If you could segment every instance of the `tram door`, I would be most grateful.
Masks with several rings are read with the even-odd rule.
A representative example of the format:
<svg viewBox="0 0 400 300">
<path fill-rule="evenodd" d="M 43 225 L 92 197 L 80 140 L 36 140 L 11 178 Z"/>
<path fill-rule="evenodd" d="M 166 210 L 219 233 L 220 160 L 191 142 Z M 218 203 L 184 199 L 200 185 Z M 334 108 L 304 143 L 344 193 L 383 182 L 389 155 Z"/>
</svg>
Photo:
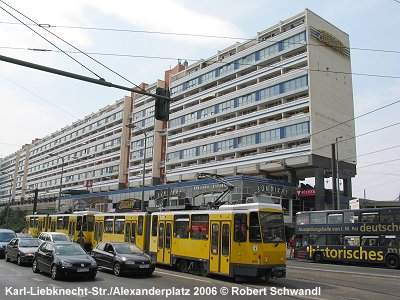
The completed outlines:
<svg viewBox="0 0 400 300">
<path fill-rule="evenodd" d="M 95 224 L 94 239 L 94 243 L 93 247 L 98 246 L 96 245 L 102 241 L 103 227 L 103 222 L 96 222 Z"/>
<path fill-rule="evenodd" d="M 171 262 L 171 243 L 172 227 L 172 223 L 169 221 L 160 221 L 158 225 L 158 237 L 157 248 L 158 246 L 157 253 L 157 262 L 159 263 L 170 264 Z"/>
<path fill-rule="evenodd" d="M 132 222 L 126 222 L 125 225 L 125 235 L 124 240 L 125 242 L 134 243 L 136 244 L 136 221 Z"/>
<path fill-rule="evenodd" d="M 70 218 L 69 223 L 68 230 L 68 234 L 74 242 L 75 240 L 75 220 L 71 220 Z"/>
<path fill-rule="evenodd" d="M 230 222 L 224 221 L 211 221 L 211 236 L 210 259 L 210 272 L 215 272 L 225 274 L 230 274 L 230 251 L 231 247 L 230 238 Z"/>
</svg>

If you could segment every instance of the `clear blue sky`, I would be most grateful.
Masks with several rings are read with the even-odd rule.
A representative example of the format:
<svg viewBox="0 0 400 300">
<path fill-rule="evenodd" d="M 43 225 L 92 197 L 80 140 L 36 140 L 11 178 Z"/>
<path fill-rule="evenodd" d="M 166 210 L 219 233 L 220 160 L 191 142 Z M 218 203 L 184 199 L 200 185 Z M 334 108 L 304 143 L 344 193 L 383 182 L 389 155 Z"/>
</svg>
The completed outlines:
<svg viewBox="0 0 400 300">
<path fill-rule="evenodd" d="M 241 40 L 214 38 L 205 38 L 159 34 L 90 30 L 67 28 L 62 26 L 73 26 L 198 34 L 250 38 L 260 31 L 269 27 L 308 8 L 349 34 L 352 48 L 361 48 L 400 51 L 400 36 L 397 31 L 400 26 L 400 3 L 393 0 L 360 1 L 300 1 L 237 0 L 233 1 L 206 0 L 200 1 L 172 1 L 159 0 L 137 1 L 121 1 L 91 0 L 50 1 L 6 0 L 8 4 L 40 24 L 52 24 L 52 31 L 75 46 L 88 53 L 101 53 L 172 58 L 164 59 L 119 56 L 92 55 L 97 59 L 136 84 L 163 79 L 164 70 L 177 64 L 177 58 L 195 60 L 212 56 L 219 50 Z M 97 86 L 0 62 L 0 154 L 5 157 L 33 139 L 43 137 L 123 97 L 125 92 Z M 353 183 L 354 195 L 362 197 L 365 188 L 367 198 L 382 200 L 393 200 L 400 194 L 400 147 L 367 155 L 362 154 L 400 145 L 399 124 L 386 129 L 357 138 L 358 174 Z M 7 24 L 19 21 L 0 9 L 0 54 L 93 77 L 91 73 L 60 52 L 35 52 L 23 49 L 31 48 L 56 49 L 23 25 Z M 353 75 L 353 90 L 356 116 L 400 99 L 400 79 L 372 77 Z M 400 53 L 381 52 L 352 49 L 352 69 L 354 73 L 400 76 Z M 399 103 L 388 108 L 356 120 L 356 133 L 360 134 L 398 123 Z M 76 58 L 100 76 L 114 83 L 130 86 L 128 82 L 84 57 L 74 54 Z M 36 27 L 32 27 L 66 50 L 73 50 Z M 26 22 L 31 23 L 0 2 L 2 7 Z"/>
</svg>

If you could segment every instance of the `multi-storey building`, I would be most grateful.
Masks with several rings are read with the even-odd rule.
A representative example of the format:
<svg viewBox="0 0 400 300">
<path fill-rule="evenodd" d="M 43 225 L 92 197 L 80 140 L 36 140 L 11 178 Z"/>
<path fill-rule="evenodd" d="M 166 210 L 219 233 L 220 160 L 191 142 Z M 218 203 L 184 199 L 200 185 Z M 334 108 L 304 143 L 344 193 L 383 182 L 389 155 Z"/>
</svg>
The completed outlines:
<svg viewBox="0 0 400 300">
<path fill-rule="evenodd" d="M 279 179 L 295 188 L 299 179 L 315 177 L 315 208 L 325 209 L 324 178 L 332 176 L 331 157 L 331 145 L 336 143 L 339 150 L 339 174 L 344 183 L 344 194 L 351 197 L 351 179 L 355 174 L 355 159 L 356 153 L 354 135 L 354 112 L 352 94 L 351 67 L 348 35 L 309 10 L 301 13 L 259 33 L 254 38 L 219 51 L 216 55 L 191 65 L 179 64 L 173 69 L 165 72 L 164 81 L 159 80 L 152 84 L 142 84 L 141 88 L 154 95 L 156 88 L 169 86 L 172 99 L 169 123 L 154 120 L 154 97 L 134 93 L 112 105 L 38 141 L 3 159 L 0 170 L 8 174 L 0 177 L 1 198 L 4 203 L 9 195 L 18 202 L 26 198 L 25 191 L 37 188 L 43 197 L 54 200 L 62 188 L 64 193 L 73 190 L 88 190 L 95 194 L 76 197 L 92 203 L 99 200 L 102 210 L 112 207 L 121 200 L 140 199 L 142 190 L 138 189 L 144 182 L 146 187 L 169 183 L 167 194 L 178 184 L 195 180 L 197 173 L 205 172 L 251 180 L 248 175 L 258 177 L 260 185 L 245 189 L 239 195 L 252 196 L 246 190 L 277 197 L 287 202 L 291 212 L 288 194 L 280 194 Z M 158 205 L 163 201 L 160 193 L 147 190 L 145 200 Z M 74 198 L 67 198 L 69 205 L 74 205 Z M 187 198 L 180 192 L 184 203 Z M 272 187 L 267 179 L 273 179 Z"/>
<path fill-rule="evenodd" d="M 40 198 L 53 202 L 59 195 L 61 185 L 63 194 L 68 193 L 68 190 L 87 190 L 94 193 L 98 192 L 122 189 L 127 187 L 127 177 L 129 150 L 129 131 L 126 127 L 130 122 L 132 107 L 132 97 L 126 97 L 106 107 L 44 138 L 35 140 L 30 145 L 26 145 L 20 150 L 4 159 L 1 165 L 2 174 L 7 173 L 1 177 L 1 194 L 2 202 L 11 195 L 11 199 L 17 203 L 23 203 L 25 198 L 30 198 L 26 194 L 38 188 Z"/>
<path fill-rule="evenodd" d="M 213 172 L 223 175 L 245 174 L 273 178 L 284 178 L 294 183 L 301 178 L 316 177 L 317 207 L 324 209 L 324 178 L 331 163 L 331 144 L 341 137 L 345 140 L 355 136 L 354 121 L 342 123 L 354 117 L 350 60 L 348 35 L 309 10 L 304 12 L 259 33 L 253 38 L 244 43 L 238 43 L 209 58 L 188 66 L 185 70 L 171 77 L 170 89 L 173 99 L 168 130 L 166 177 L 169 182 L 192 180 L 196 172 Z M 355 175 L 355 140 L 351 139 L 339 144 L 339 161 L 351 156 L 352 162 L 340 162 L 340 169 L 348 171 L 341 175 L 345 183 L 345 193 L 351 195 L 351 177 Z"/>
</svg>

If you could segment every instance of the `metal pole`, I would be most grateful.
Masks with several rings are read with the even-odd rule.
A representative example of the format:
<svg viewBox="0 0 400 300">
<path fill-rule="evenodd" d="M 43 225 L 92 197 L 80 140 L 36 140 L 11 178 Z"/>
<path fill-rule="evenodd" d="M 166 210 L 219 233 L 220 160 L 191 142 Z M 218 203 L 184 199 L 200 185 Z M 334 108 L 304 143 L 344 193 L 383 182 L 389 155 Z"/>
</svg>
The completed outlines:
<svg viewBox="0 0 400 300">
<path fill-rule="evenodd" d="M 338 139 L 342 138 L 342 136 L 338 136 L 340 137 L 336 137 L 336 170 L 337 174 L 336 178 L 337 194 L 337 209 L 340 210 L 340 179 L 339 164 L 339 160 L 338 143 Z"/>
<path fill-rule="evenodd" d="M 144 140 L 144 150 L 143 159 L 144 159 L 143 163 L 142 186 L 142 191 L 141 208 L 142 213 L 144 210 L 144 203 L 145 199 L 144 195 L 145 181 L 145 169 L 146 161 L 147 143 L 147 134 L 142 128 L 141 130 L 145 137 Z"/>
<path fill-rule="evenodd" d="M 332 155 L 332 197 L 332 201 L 333 207 L 334 209 L 338 209 L 337 204 L 337 188 L 336 179 L 337 173 L 336 166 L 337 168 L 336 159 L 336 146 L 333 142 L 331 145 Z"/>
<path fill-rule="evenodd" d="M 9 215 L 11 202 L 12 194 L 13 183 L 14 179 L 12 179 L 10 185 L 10 192 L 8 202 L 8 204 L 6 216 L 6 226 L 8 229 L 9 219 Z"/>
<path fill-rule="evenodd" d="M 62 187 L 63 175 L 64 159 L 63 157 L 59 156 L 58 157 L 62 160 L 61 171 L 61 176 L 60 180 L 59 195 L 58 200 L 56 208 L 56 212 L 59 213 L 60 209 L 61 201 Z"/>
</svg>

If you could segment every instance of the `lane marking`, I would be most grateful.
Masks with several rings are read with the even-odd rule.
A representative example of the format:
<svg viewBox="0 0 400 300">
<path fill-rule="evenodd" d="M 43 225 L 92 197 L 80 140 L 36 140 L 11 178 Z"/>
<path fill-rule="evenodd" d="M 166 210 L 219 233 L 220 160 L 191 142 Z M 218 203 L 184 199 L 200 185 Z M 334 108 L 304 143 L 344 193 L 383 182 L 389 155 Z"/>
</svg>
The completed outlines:
<svg viewBox="0 0 400 300">
<path fill-rule="evenodd" d="M 184 276 L 179 275 L 167 272 L 164 272 L 156 271 L 153 273 L 162 274 L 178 277 L 196 281 L 197 281 L 209 283 L 211 284 L 213 282 L 209 281 L 200 279 Z"/>
<path fill-rule="evenodd" d="M 287 266 L 288 269 L 297 269 L 308 270 L 326 272 L 336 273 L 347 274 L 351 274 L 363 276 L 372 276 L 379 277 L 396 279 L 400 279 L 400 276 L 389 275 L 372 273 L 367 273 L 348 271 L 338 270 L 334 270 L 315 268 L 297 267 L 291 266 Z"/>
<path fill-rule="evenodd" d="M 39 278 L 34 277 L 32 278 L 31 279 L 38 282 L 42 282 L 43 280 Z"/>
</svg>

